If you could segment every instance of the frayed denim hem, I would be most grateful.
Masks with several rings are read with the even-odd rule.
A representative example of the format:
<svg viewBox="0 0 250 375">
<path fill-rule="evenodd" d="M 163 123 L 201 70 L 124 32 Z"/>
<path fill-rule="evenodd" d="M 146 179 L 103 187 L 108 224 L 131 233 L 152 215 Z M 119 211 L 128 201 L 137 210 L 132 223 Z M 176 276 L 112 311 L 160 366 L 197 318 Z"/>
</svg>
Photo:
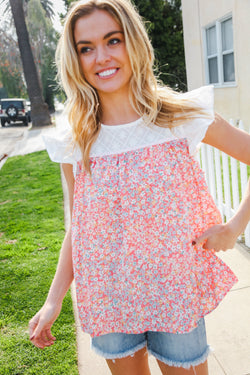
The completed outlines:
<svg viewBox="0 0 250 375">
<path fill-rule="evenodd" d="M 111 359 L 116 360 L 114 359 L 124 358 L 128 356 L 129 356 L 133 357 L 136 352 L 145 347 L 147 347 L 147 342 L 146 340 L 144 341 L 133 348 L 129 350 L 125 351 L 121 353 L 111 354 L 113 353 L 106 353 L 97 348 L 92 345 L 91 344 L 91 349 L 97 354 L 100 356 L 104 357 L 106 359 Z"/>
<path fill-rule="evenodd" d="M 170 359 L 167 359 L 160 355 L 156 353 L 149 349 L 148 350 L 149 354 L 153 355 L 155 358 L 168 365 L 169 366 L 177 367 L 186 369 L 190 369 L 192 367 L 198 366 L 206 361 L 211 351 L 211 347 L 210 349 L 209 345 L 203 355 L 196 359 L 192 361 L 182 362 L 176 362 Z"/>
</svg>

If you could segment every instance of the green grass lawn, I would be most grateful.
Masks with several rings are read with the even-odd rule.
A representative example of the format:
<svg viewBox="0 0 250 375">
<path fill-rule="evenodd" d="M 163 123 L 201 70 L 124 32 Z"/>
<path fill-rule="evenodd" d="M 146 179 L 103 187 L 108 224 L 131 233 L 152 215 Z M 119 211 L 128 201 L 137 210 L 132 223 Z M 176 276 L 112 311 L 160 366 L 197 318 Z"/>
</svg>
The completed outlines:
<svg viewBox="0 0 250 375">
<path fill-rule="evenodd" d="M 57 341 L 52 347 L 41 350 L 35 347 L 29 342 L 28 327 L 29 320 L 40 308 L 43 304 L 49 289 L 55 270 L 61 245 L 64 235 L 63 202 L 59 165 L 51 162 L 45 150 L 25 156 L 9 158 L 0 171 L 0 310 L 0 327 L 1 331 L 0 344 L 0 375 L 39 374 L 69 375 L 78 374 L 74 320 L 70 292 L 65 298 L 62 311 L 52 330 L 53 334 L 57 337 Z"/>
</svg>

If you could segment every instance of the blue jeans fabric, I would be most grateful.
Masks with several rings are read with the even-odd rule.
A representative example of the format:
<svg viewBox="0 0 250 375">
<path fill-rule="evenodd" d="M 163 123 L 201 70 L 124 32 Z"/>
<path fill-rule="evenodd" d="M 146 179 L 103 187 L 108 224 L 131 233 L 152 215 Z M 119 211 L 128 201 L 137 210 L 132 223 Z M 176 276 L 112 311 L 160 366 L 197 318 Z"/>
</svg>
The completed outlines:
<svg viewBox="0 0 250 375">
<path fill-rule="evenodd" d="M 93 337 L 91 345 L 93 350 L 98 354 L 102 356 L 106 359 L 114 359 L 123 358 L 129 356 L 133 356 L 135 352 L 145 347 L 147 347 L 148 352 L 161 361 L 170 366 L 181 367 L 187 369 L 198 365 L 206 360 L 209 353 L 209 348 L 207 344 L 206 332 L 204 319 L 202 318 L 199 322 L 197 327 L 192 330 L 191 332 L 183 334 L 174 334 L 170 333 L 149 331 L 139 334 L 114 333 Z"/>
</svg>

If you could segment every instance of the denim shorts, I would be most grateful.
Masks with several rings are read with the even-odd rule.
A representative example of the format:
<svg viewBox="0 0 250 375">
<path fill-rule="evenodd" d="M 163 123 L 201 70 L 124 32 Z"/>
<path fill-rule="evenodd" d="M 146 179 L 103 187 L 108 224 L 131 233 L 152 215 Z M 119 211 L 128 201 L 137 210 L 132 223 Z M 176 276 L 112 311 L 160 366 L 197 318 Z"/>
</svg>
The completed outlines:
<svg viewBox="0 0 250 375">
<path fill-rule="evenodd" d="M 207 344 L 206 332 L 204 318 L 202 318 L 198 323 L 197 327 L 188 333 L 182 334 L 174 334 L 170 333 L 149 331 L 139 334 L 113 333 L 103 335 L 92 338 L 91 346 L 94 351 L 106 359 L 114 359 L 123 358 L 129 356 L 133 356 L 135 352 L 147 346 L 147 351 L 157 359 L 170 366 L 186 368 L 194 367 L 206 361 L 208 355 L 210 350 Z"/>
</svg>

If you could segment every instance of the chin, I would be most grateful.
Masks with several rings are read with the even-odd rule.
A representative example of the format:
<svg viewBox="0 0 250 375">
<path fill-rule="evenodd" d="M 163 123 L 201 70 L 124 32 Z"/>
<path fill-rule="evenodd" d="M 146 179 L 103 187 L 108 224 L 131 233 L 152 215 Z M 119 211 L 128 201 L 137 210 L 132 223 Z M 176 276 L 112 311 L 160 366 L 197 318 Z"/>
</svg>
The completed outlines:
<svg viewBox="0 0 250 375">
<path fill-rule="evenodd" d="M 116 94 L 122 93 L 127 94 L 129 89 L 129 86 L 125 85 L 110 85 L 110 87 L 96 87 L 97 92 L 105 94 L 113 94 L 118 93 Z"/>
</svg>

